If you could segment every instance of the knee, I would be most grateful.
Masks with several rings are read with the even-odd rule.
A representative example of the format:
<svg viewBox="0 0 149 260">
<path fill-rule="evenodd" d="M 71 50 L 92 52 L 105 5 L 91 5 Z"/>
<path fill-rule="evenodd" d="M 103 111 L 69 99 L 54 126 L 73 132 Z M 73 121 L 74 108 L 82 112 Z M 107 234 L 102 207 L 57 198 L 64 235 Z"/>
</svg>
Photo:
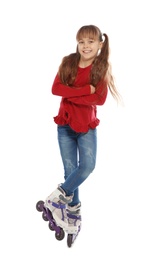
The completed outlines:
<svg viewBox="0 0 149 260">
<path fill-rule="evenodd" d="M 95 160 L 90 161 L 92 160 L 88 160 L 84 166 L 84 168 L 85 168 L 87 172 L 92 173 L 95 168 Z"/>
<path fill-rule="evenodd" d="M 80 167 L 80 169 L 82 173 L 82 178 L 85 179 L 92 173 L 95 168 L 95 164 L 88 164 L 85 166 L 82 167 L 84 168 Z"/>
<path fill-rule="evenodd" d="M 84 166 L 84 170 L 89 173 L 92 173 L 95 168 L 95 164 L 91 163 L 93 164 L 87 164 L 85 168 Z"/>
</svg>

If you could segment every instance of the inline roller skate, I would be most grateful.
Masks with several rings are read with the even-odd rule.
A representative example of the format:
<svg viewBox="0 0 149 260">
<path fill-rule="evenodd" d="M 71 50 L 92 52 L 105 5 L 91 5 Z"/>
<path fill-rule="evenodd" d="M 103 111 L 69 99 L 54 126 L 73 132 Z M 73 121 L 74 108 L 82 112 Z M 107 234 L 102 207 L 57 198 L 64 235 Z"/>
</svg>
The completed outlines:
<svg viewBox="0 0 149 260">
<path fill-rule="evenodd" d="M 56 223 L 52 215 L 51 211 L 47 208 L 45 207 L 44 203 L 45 202 L 41 200 L 37 202 L 36 207 L 37 211 L 42 212 L 42 217 L 44 221 L 49 221 L 49 225 L 48 225 L 50 230 L 53 231 L 55 231 L 55 238 L 60 241 L 61 239 L 62 241 L 65 236 L 65 233 L 63 229 L 59 226 Z"/>
<path fill-rule="evenodd" d="M 36 207 L 37 210 L 41 212 L 43 212 L 42 216 L 45 221 L 49 221 L 49 227 L 51 231 L 55 230 L 55 236 L 57 240 L 61 240 L 63 239 L 65 235 L 65 230 L 67 233 L 68 229 L 68 222 L 66 208 L 66 204 L 70 203 L 72 201 L 72 197 L 74 196 L 66 196 L 66 195 L 62 188 L 60 186 L 52 193 L 46 198 L 45 202 L 41 201 L 37 202 Z"/>
<path fill-rule="evenodd" d="M 80 207 L 81 209 L 81 204 L 79 203 L 78 205 L 71 207 L 72 206 L 67 206 L 67 217 L 68 221 L 67 242 L 68 247 L 71 247 L 76 239 L 81 229 L 81 212 Z"/>
</svg>

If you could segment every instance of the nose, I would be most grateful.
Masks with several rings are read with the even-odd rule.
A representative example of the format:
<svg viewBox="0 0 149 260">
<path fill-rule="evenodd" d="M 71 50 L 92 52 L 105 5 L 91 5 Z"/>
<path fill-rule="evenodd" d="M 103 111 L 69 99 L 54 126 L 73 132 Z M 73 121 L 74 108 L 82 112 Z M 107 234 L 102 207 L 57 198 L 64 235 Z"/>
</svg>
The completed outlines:
<svg viewBox="0 0 149 260">
<path fill-rule="evenodd" d="M 84 46 L 82 47 L 87 48 L 88 46 L 88 42 L 84 42 Z"/>
</svg>

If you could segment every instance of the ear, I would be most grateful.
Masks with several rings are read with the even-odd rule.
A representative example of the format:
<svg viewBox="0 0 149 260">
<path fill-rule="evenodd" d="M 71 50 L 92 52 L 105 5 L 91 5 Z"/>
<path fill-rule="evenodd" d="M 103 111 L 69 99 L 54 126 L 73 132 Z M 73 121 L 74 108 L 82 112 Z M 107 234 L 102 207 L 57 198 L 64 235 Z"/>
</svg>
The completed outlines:
<svg viewBox="0 0 149 260">
<path fill-rule="evenodd" d="M 103 45 L 103 42 L 99 42 L 99 49 L 100 51 Z"/>
</svg>

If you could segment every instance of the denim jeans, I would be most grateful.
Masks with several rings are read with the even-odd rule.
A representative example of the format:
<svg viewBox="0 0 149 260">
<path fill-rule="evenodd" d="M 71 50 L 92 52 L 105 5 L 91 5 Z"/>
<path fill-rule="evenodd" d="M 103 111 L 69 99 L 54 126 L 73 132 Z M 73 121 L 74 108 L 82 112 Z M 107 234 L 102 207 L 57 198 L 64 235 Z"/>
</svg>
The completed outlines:
<svg viewBox="0 0 149 260">
<path fill-rule="evenodd" d="M 64 168 L 64 177 L 65 181 L 61 185 L 67 196 L 73 195 L 73 201 L 68 205 L 72 206 L 76 205 L 80 202 L 79 197 L 79 191 L 78 187 L 83 183 L 94 169 L 96 164 L 97 142 L 97 131 L 95 127 L 95 129 L 91 129 L 86 133 L 78 133 L 71 129 L 69 125 L 62 126 L 58 125 L 58 141 L 62 160 Z"/>
</svg>

